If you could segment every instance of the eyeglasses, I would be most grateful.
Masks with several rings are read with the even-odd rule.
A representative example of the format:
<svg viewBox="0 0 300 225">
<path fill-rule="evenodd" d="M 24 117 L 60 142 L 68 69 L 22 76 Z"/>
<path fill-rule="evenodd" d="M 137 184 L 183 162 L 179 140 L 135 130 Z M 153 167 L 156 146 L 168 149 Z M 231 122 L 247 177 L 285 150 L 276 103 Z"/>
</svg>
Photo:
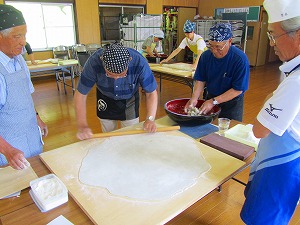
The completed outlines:
<svg viewBox="0 0 300 225">
<path fill-rule="evenodd" d="M 222 46 L 224 47 L 222 47 L 218 45 L 214 46 L 209 43 L 207 46 L 210 50 L 214 50 L 221 51 L 228 45 L 228 42 L 227 42 Z"/>
<path fill-rule="evenodd" d="M 271 42 L 273 42 L 274 45 L 276 45 L 276 43 L 275 39 L 279 39 L 278 38 L 290 33 L 294 32 L 295 31 L 291 31 L 287 32 L 277 36 L 273 36 L 270 32 L 267 32 L 268 37 Z"/>
</svg>

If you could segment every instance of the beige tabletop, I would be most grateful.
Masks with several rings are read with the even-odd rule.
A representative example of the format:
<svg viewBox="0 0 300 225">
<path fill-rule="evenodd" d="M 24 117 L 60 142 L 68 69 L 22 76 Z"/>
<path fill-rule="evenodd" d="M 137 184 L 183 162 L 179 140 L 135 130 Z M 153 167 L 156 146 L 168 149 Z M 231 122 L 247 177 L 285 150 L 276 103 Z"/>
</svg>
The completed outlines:
<svg viewBox="0 0 300 225">
<path fill-rule="evenodd" d="M 227 180 L 237 171 L 246 164 L 245 163 L 221 152 L 202 144 L 198 140 L 196 143 L 206 160 L 212 167 L 205 175 L 198 178 L 196 184 L 173 197 L 166 200 L 155 202 L 131 201 L 133 200 L 113 196 L 106 191 L 91 187 L 86 189 L 76 181 L 77 177 L 75 175 L 73 182 L 70 181 L 70 172 L 73 175 L 77 173 L 78 165 L 82 159 L 82 153 L 81 148 L 91 141 L 98 141 L 95 139 L 75 143 L 71 145 L 65 146 L 48 152 L 42 153 L 41 157 L 50 169 L 48 170 L 37 156 L 29 160 L 33 168 L 38 176 L 42 176 L 52 172 L 56 174 L 67 186 L 70 195 L 68 203 L 65 204 L 46 213 L 41 213 L 29 196 L 28 192 L 28 188 L 24 190 L 19 198 L 0 200 L 0 221 L 3 225 L 10 224 L 16 224 L 16 221 L 23 221 L 22 224 L 45 224 L 49 222 L 60 215 L 64 215 L 68 219 L 75 224 L 110 224 L 163 224 L 170 220 L 216 188 Z M 168 126 L 176 124 L 171 119 L 165 117 L 156 121 L 158 126 Z M 175 135 L 186 136 L 178 131 L 170 131 Z M 139 129 L 141 124 L 137 125 L 127 129 Z"/>
</svg>

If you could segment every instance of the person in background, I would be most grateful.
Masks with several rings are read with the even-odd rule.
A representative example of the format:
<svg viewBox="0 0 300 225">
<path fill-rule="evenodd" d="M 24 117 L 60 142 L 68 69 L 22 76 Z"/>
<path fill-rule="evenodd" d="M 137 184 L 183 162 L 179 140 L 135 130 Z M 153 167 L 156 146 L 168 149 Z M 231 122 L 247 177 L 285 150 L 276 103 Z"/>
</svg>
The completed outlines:
<svg viewBox="0 0 300 225">
<path fill-rule="evenodd" d="M 157 51 L 157 49 L 155 49 L 159 46 L 159 42 L 164 39 L 164 32 L 161 30 L 150 36 L 143 42 L 142 47 L 142 55 L 146 58 L 147 54 L 148 55 L 151 57 L 155 57 L 155 56 L 159 57 L 160 55 Z"/>
<path fill-rule="evenodd" d="M 25 54 L 26 56 L 26 51 L 28 55 L 31 62 L 31 64 L 36 65 L 37 63 L 35 60 L 33 52 L 31 47 L 29 43 L 27 41 L 26 44 L 23 50 L 22 56 L 23 54 L 24 59 L 26 59 Z"/>
<path fill-rule="evenodd" d="M 209 113 L 215 104 L 220 106 L 221 110 L 219 117 L 223 117 L 240 121 L 242 121 L 244 104 L 244 94 L 246 90 L 248 90 L 249 85 L 250 69 L 249 62 L 246 54 L 236 47 L 231 45 L 232 39 L 231 23 L 219 23 L 210 28 L 209 37 L 209 47 L 210 51 L 206 51 L 202 54 L 195 72 L 194 79 L 195 81 L 194 90 L 191 98 L 185 107 L 187 109 L 196 105 L 201 93 L 204 91 L 204 87 L 207 87 L 206 101 L 202 105 L 200 109 L 200 113 L 205 114 Z"/>
<path fill-rule="evenodd" d="M 120 43 L 108 45 L 96 51 L 89 59 L 86 63 L 81 75 L 74 98 L 75 107 L 78 129 L 77 137 L 81 140 L 92 137 L 92 132 L 87 123 L 86 99 L 89 92 L 95 84 L 97 87 L 97 115 L 100 121 L 103 132 L 108 132 L 117 129 L 118 121 L 121 121 L 121 127 L 129 126 L 139 122 L 139 86 L 141 86 L 145 92 L 146 96 L 146 119 L 142 127 L 148 132 L 155 132 L 156 128 L 155 119 L 158 101 L 158 97 L 156 89 L 157 85 L 156 81 L 146 59 L 137 51 L 133 49 L 124 47 Z"/>
<path fill-rule="evenodd" d="M 280 224 L 288 224 L 297 206 L 300 195 L 300 91 L 300 10 L 300 0 L 265 0 L 263 4 L 269 16 L 268 27 L 268 36 L 270 40 L 270 46 L 274 47 L 275 53 L 284 64 L 278 68 L 286 74 L 286 78 L 280 83 L 278 87 L 272 94 L 268 96 L 253 125 L 253 132 L 256 137 L 261 139 L 259 143 L 256 155 L 251 165 L 249 180 L 244 192 L 246 199 L 241 212 L 241 218 L 247 224 L 263 224 L 267 225 Z"/>
<path fill-rule="evenodd" d="M 48 130 L 46 125 L 41 119 L 35 109 L 31 94 L 33 93 L 34 89 L 30 78 L 30 74 L 25 61 L 21 54 L 26 42 L 25 35 L 26 37 L 27 27 L 25 21 L 21 12 L 13 7 L 9 5 L 0 4 L 0 166 L 4 166 L 8 164 L 15 169 L 24 169 L 28 164 L 26 158 L 40 154 L 42 151 L 42 144 L 41 133 L 47 136 Z"/>
<path fill-rule="evenodd" d="M 178 48 L 173 51 L 167 58 L 161 61 L 161 64 L 169 62 L 170 60 L 176 56 L 179 52 L 187 47 L 193 52 L 193 69 L 196 69 L 199 59 L 201 55 L 207 48 L 206 49 L 206 44 L 203 38 L 199 35 L 194 33 L 195 29 L 195 23 L 193 23 L 189 20 L 187 20 L 184 25 L 183 29 L 186 37 L 182 40 Z"/>
</svg>

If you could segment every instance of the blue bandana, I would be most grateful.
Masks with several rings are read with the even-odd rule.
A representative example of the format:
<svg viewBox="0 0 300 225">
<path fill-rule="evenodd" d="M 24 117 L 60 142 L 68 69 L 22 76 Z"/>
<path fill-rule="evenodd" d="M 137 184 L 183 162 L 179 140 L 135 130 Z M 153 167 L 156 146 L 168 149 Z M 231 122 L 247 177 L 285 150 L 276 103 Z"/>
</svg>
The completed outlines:
<svg viewBox="0 0 300 225">
<path fill-rule="evenodd" d="M 195 29 L 195 23 L 193 23 L 189 20 L 187 20 L 184 25 L 184 28 L 183 29 L 185 33 L 190 33 L 194 31 Z"/>
<path fill-rule="evenodd" d="M 232 36 L 231 24 L 229 23 L 220 23 L 215 25 L 210 28 L 209 36 L 209 40 L 213 41 L 220 42 L 230 39 Z"/>
</svg>

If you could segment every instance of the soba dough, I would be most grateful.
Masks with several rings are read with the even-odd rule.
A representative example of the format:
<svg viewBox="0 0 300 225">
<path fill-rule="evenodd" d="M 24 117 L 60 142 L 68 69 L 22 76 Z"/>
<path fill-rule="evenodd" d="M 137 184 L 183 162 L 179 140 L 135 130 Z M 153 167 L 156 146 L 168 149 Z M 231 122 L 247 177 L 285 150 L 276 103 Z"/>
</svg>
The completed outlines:
<svg viewBox="0 0 300 225">
<path fill-rule="evenodd" d="M 79 173 L 79 180 L 84 184 L 106 188 L 111 194 L 124 197 L 140 200 L 161 200 L 169 198 L 181 192 L 194 184 L 197 178 L 210 169 L 210 165 L 205 161 L 194 140 L 186 137 L 170 135 L 163 133 L 156 133 L 154 134 L 145 134 L 110 137 L 100 144 L 96 145 L 88 146 L 89 151 L 82 163 Z"/>
</svg>

